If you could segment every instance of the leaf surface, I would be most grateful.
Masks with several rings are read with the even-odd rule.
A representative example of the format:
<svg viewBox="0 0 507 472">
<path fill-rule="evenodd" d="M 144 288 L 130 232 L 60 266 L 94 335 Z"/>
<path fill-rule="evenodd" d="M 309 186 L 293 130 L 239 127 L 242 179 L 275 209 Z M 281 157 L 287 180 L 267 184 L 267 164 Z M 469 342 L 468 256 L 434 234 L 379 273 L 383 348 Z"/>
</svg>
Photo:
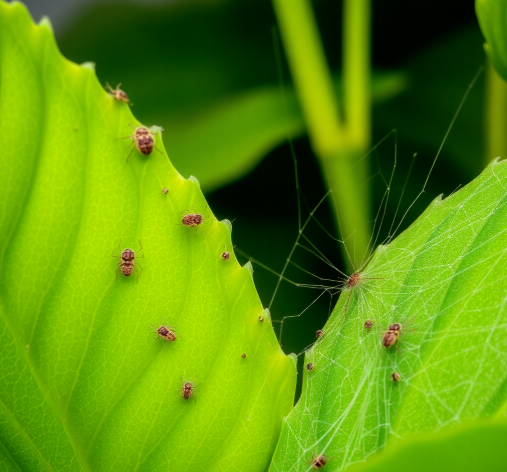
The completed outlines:
<svg viewBox="0 0 507 472">
<path fill-rule="evenodd" d="M 437 198 L 413 225 L 387 246 L 380 246 L 371 261 L 361 273 L 362 279 L 356 287 L 345 289 L 324 331 L 324 335 L 306 354 L 305 363 L 313 362 L 314 370 L 304 372 L 302 397 L 285 422 L 270 471 L 309 471 L 312 455 L 323 454 L 331 460 L 325 470 L 337 471 L 364 460 L 376 451 L 417 433 L 432 433 L 467 420 L 495 414 L 507 399 L 507 268 L 507 234 L 505 222 L 507 215 L 507 163 L 495 160 L 476 180 L 446 199 Z M 402 323 L 402 328 L 398 347 L 384 348 L 381 342 L 384 334 L 392 323 Z M 370 330 L 364 327 L 366 319 L 374 322 Z M 390 380 L 393 373 L 400 374 L 398 383 Z"/>
<path fill-rule="evenodd" d="M 240 267 L 232 251 L 230 223 L 217 221 L 206 203 L 195 178 L 186 180 L 175 170 L 165 154 L 160 131 L 154 129 L 156 149 L 147 157 L 131 150 L 129 124 L 138 125 L 127 104 L 117 102 L 102 89 L 90 65 L 79 66 L 64 59 L 58 51 L 48 22 L 35 26 L 23 5 L 0 2 L 0 128 L 2 183 L 0 190 L 0 463 L 1 470 L 176 471 L 238 470 L 264 470 L 276 444 L 283 416 L 291 410 L 294 393 L 295 362 L 280 350 L 268 316 L 262 324 L 257 318 L 264 313 L 248 267 Z M 135 250 L 135 270 L 129 278 L 116 271 L 119 252 L 127 247 Z M 203 213 L 206 223 L 189 231 L 180 222 L 184 211 Z M 162 324 L 173 326 L 178 338 L 175 342 L 164 342 L 152 331 Z M 196 385 L 189 401 L 181 397 L 183 381 Z M 227 262 L 220 257 L 225 248 L 232 254 Z"/>
</svg>

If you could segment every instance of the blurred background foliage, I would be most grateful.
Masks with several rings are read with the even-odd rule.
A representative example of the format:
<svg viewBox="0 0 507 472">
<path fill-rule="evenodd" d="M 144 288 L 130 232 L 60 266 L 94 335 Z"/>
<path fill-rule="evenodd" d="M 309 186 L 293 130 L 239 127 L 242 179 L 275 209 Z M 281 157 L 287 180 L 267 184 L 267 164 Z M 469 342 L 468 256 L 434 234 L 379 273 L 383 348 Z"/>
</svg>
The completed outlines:
<svg viewBox="0 0 507 472">
<path fill-rule="evenodd" d="M 299 169 L 301 191 L 304 195 L 303 216 L 327 193 L 326 185 L 307 138 L 301 111 L 295 94 L 285 56 L 274 40 L 275 17 L 270 0 L 74 1 L 31 0 L 25 2 L 37 21 L 43 13 L 53 19 L 58 43 L 64 55 L 77 63 L 93 61 L 101 83 L 120 84 L 130 97 L 135 115 L 145 124 L 163 126 L 165 146 L 176 168 L 186 177 L 196 175 L 216 216 L 233 220 L 233 241 L 240 249 L 277 271 L 281 270 L 298 234 L 297 199 L 293 163 L 287 136 L 292 136 Z M 356 191 L 372 193 L 372 215 L 379 208 L 386 189 L 384 179 L 391 173 L 397 149 L 396 173 L 385 215 L 389 227 L 404 187 L 402 214 L 421 190 L 434 158 L 466 89 L 485 59 L 482 37 L 472 2 L 429 1 L 417 3 L 394 0 L 376 0 L 372 7 L 372 144 L 378 143 L 392 130 L 397 129 L 368 156 L 371 175 Z M 413 205 L 398 231 L 405 229 L 438 194 L 448 194 L 474 178 L 497 153 L 485 143 L 485 77 L 483 73 L 471 92 L 447 140 L 423 196 Z M 284 323 L 282 345 L 285 352 L 299 352 L 315 340 L 314 332 L 324 326 L 334 302 L 326 294 L 299 318 L 290 318 Z M 314 0 L 313 5 L 329 65 L 338 90 L 340 81 L 342 3 L 336 0 Z M 274 321 L 300 314 L 321 292 L 282 283 L 270 308 Z M 310 224 L 306 235 L 337 268 L 346 268 L 338 246 L 316 223 Z M 306 270 L 323 278 L 338 279 L 339 273 L 308 252 L 297 249 L 293 260 Z M 278 277 L 255 265 L 254 279 L 264 305 L 269 307 Z M 316 211 L 317 220 L 337 238 L 329 199 Z M 315 279 L 292 265 L 286 276 L 301 283 L 315 283 Z M 404 185 L 414 152 L 418 154 L 408 184 Z M 281 89 L 278 70 L 282 71 L 283 85 Z"/>
</svg>

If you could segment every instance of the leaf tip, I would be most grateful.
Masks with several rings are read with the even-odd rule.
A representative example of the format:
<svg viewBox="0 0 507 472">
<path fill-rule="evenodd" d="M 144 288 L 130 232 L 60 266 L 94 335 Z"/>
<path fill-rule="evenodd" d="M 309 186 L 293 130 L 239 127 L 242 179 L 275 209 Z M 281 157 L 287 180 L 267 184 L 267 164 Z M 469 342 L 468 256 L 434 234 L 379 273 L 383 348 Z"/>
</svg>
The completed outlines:
<svg viewBox="0 0 507 472">
<path fill-rule="evenodd" d="M 88 61 L 81 64 L 81 66 L 82 68 L 90 70 L 95 73 L 95 70 L 96 64 L 93 62 Z"/>
<path fill-rule="evenodd" d="M 442 202 L 444 198 L 443 199 L 443 194 L 439 194 L 434 200 L 433 199 L 432 206 L 437 206 Z"/>
<path fill-rule="evenodd" d="M 227 228 L 230 233 L 232 233 L 232 224 L 229 219 L 225 219 L 221 221 L 219 222 L 223 224 L 227 227 Z"/>
<path fill-rule="evenodd" d="M 200 189 L 200 183 L 199 181 L 195 176 L 191 175 L 188 179 L 188 180 L 194 182 Z M 253 272 L 253 269 L 252 270 Z"/>
<path fill-rule="evenodd" d="M 164 128 L 160 126 L 154 125 L 150 127 L 150 131 L 153 133 L 161 135 L 161 134 L 164 130 Z"/>
<path fill-rule="evenodd" d="M 253 275 L 254 270 L 252 265 L 250 261 L 249 261 L 245 264 L 244 264 L 243 268 L 250 272 Z"/>
<path fill-rule="evenodd" d="M 500 163 L 501 156 L 498 156 L 490 161 L 490 162 L 486 168 L 493 167 Z"/>
<path fill-rule="evenodd" d="M 48 16 L 43 16 L 40 21 L 39 20 L 38 26 L 42 28 L 46 28 L 53 36 L 54 34 L 54 32 L 52 24 Z"/>
</svg>

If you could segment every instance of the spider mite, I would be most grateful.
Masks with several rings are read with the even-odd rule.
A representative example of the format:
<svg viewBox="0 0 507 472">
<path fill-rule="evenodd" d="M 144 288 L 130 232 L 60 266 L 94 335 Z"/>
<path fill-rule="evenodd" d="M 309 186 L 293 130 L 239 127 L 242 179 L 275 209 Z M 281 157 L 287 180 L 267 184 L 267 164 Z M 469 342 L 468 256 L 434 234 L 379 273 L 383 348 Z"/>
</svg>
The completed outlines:
<svg viewBox="0 0 507 472">
<path fill-rule="evenodd" d="M 221 255 L 222 260 L 226 261 L 229 260 L 230 256 L 230 254 L 226 249 L 226 245 L 224 245 L 224 251 Z M 233 250 L 234 248 L 236 246 L 233 246 Z"/>
<path fill-rule="evenodd" d="M 388 329 L 384 334 L 382 338 L 382 344 L 386 349 L 391 347 L 393 345 L 398 341 L 402 327 L 401 323 L 395 323 L 390 325 Z"/>
<path fill-rule="evenodd" d="M 119 88 L 121 85 L 121 83 L 117 85 L 116 89 L 114 89 L 108 84 L 110 83 L 106 83 L 106 87 L 110 92 L 113 97 L 118 101 L 122 101 L 128 103 L 129 103 L 129 98 L 127 94 Z"/>
<path fill-rule="evenodd" d="M 202 225 L 208 217 L 202 215 L 196 212 L 195 207 L 194 209 L 195 213 L 191 213 L 186 210 L 188 213 L 181 219 L 182 223 L 181 224 L 188 227 L 189 228 L 186 232 L 190 231 L 193 228 L 198 229 L 200 225 Z M 197 235 L 197 230 L 196 233 Z"/>
<path fill-rule="evenodd" d="M 370 320 L 366 320 L 364 324 L 364 328 L 368 330 L 373 326 L 373 322 Z"/>
<path fill-rule="evenodd" d="M 264 321 L 264 317 L 261 315 L 258 317 L 259 321 L 259 322 L 263 322 Z"/>
<path fill-rule="evenodd" d="M 323 337 L 324 335 L 324 331 L 320 329 L 316 331 L 316 338 L 319 339 Z"/>
<path fill-rule="evenodd" d="M 315 366 L 313 363 L 309 363 L 306 365 L 306 369 L 309 371 L 313 371 Z"/>
<path fill-rule="evenodd" d="M 246 358 L 246 353 L 242 353 L 241 356 L 242 358 Z"/>
<path fill-rule="evenodd" d="M 394 382 L 398 382 L 400 378 L 400 374 L 396 372 L 395 372 L 391 374 L 391 380 Z"/>
<path fill-rule="evenodd" d="M 193 395 L 194 394 L 194 390 L 197 386 L 198 385 L 194 385 L 192 382 L 186 381 L 184 383 L 182 379 L 182 381 L 181 396 L 186 400 L 190 399 Z"/>
<path fill-rule="evenodd" d="M 117 262 L 116 277 L 118 273 L 118 269 L 120 269 L 123 275 L 127 277 L 131 275 L 134 270 L 139 274 L 137 267 L 135 265 L 134 258 L 143 258 L 144 256 L 135 255 L 135 253 L 131 248 L 127 248 L 122 251 L 120 247 L 121 239 L 117 247 L 121 253 L 119 256 L 112 254 L 112 257 L 116 257 L 121 259 Z M 141 242 L 139 240 L 140 249 L 138 250 L 138 254 L 143 250 Z"/>
<path fill-rule="evenodd" d="M 318 470 L 323 468 L 326 465 L 327 461 L 326 457 L 323 455 L 319 455 L 316 457 L 312 456 L 311 465 L 314 470 Z"/>
<path fill-rule="evenodd" d="M 166 194 L 168 193 L 168 189 L 164 187 L 163 189 L 163 193 Z"/>
<path fill-rule="evenodd" d="M 130 136 L 126 137 L 125 139 L 132 139 L 135 146 L 143 155 L 148 156 L 151 154 L 154 148 L 162 154 L 162 151 L 158 150 L 155 145 L 154 140 L 155 133 L 151 132 L 151 131 L 144 127 L 134 127 L 134 133 Z M 134 149 L 133 147 L 126 160 L 127 162 Z"/>
<path fill-rule="evenodd" d="M 164 325 L 159 326 L 161 327 L 155 328 L 152 324 L 152 330 L 158 335 L 153 339 L 158 339 L 160 338 L 166 341 L 172 342 L 177 340 L 176 335 L 176 334 L 174 330 L 175 329 L 170 326 L 168 327 Z"/>
</svg>

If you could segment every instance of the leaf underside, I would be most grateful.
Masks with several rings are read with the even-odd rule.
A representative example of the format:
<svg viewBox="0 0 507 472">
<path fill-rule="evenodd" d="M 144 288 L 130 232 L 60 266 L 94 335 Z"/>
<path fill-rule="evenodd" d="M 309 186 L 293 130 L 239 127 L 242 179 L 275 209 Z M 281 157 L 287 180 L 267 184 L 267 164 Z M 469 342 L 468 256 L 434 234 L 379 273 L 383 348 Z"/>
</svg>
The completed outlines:
<svg viewBox="0 0 507 472">
<path fill-rule="evenodd" d="M 0 152 L 2 183 L 0 191 L 0 470 L 179 471 L 238 470 L 263 471 L 269 462 L 279 434 L 281 419 L 292 407 L 295 382 L 294 360 L 281 352 L 268 317 L 261 324 L 258 319 L 263 310 L 248 268 L 240 267 L 232 251 L 230 222 L 218 222 L 207 205 L 195 179 L 184 180 L 167 159 L 159 131 L 154 130 L 156 150 L 146 158 L 135 149 L 126 164 L 131 147 L 129 124 L 138 125 L 126 103 L 117 102 L 102 89 L 91 66 L 79 66 L 64 59 L 58 51 L 48 22 L 35 26 L 23 5 L 0 3 Z M 120 250 L 131 247 L 136 253 L 134 274 L 128 278 L 115 272 Z M 181 224 L 182 212 L 195 210 L 207 217 L 202 227 L 189 230 Z M 173 326 L 179 336 L 175 342 L 164 342 L 151 331 L 162 323 Z M 192 381 L 196 387 L 190 401 L 181 398 L 182 381 Z M 228 261 L 220 258 L 225 247 L 232 254 Z"/>
<path fill-rule="evenodd" d="M 432 433 L 467 420 L 494 415 L 505 403 L 507 395 L 507 210 L 507 163 L 495 160 L 476 180 L 446 199 L 437 198 L 413 225 L 387 246 L 380 246 L 362 274 L 363 280 L 353 289 L 348 308 L 345 313 L 350 288 L 343 293 L 324 331 L 324 336 L 306 354 L 306 361 L 316 364 L 311 372 L 305 370 L 302 397 L 285 422 L 270 471 L 310 471 L 312 455 L 324 454 L 330 460 L 325 470 L 337 471 L 366 458 L 380 449 L 395 447 L 403 439 L 417 433 Z M 402 323 L 402 330 L 398 344 L 386 349 L 381 346 L 382 336 L 392 323 Z M 363 325 L 369 318 L 374 326 L 368 331 Z M 393 373 L 401 375 L 398 383 L 390 380 Z"/>
</svg>

